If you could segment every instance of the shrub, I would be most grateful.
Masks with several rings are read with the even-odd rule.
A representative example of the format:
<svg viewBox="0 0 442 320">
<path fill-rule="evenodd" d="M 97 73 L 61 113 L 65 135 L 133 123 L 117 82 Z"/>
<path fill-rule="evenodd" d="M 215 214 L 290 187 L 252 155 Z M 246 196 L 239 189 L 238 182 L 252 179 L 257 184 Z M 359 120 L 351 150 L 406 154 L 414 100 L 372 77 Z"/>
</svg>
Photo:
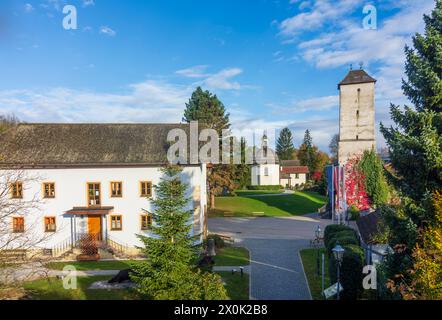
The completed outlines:
<svg viewBox="0 0 442 320">
<path fill-rule="evenodd" d="M 345 250 L 340 270 L 340 282 L 344 289 L 341 293 L 341 298 L 347 300 L 355 300 L 360 296 L 363 290 L 362 285 L 363 274 L 362 271 L 364 264 L 364 254 L 362 248 L 356 245 L 347 245 L 343 246 Z M 329 261 L 329 272 L 332 284 L 337 282 L 337 273 L 336 262 L 332 254 Z"/>
<path fill-rule="evenodd" d="M 332 224 L 334 225 L 329 225 L 325 228 L 324 233 L 324 245 L 327 246 L 327 244 L 333 235 L 339 232 L 349 230 L 353 230 L 349 227 L 344 225 L 336 224 Z"/>
<path fill-rule="evenodd" d="M 360 210 L 356 207 L 358 206 L 352 205 L 349 209 L 350 216 L 350 220 L 358 220 L 360 216 Z"/>
<path fill-rule="evenodd" d="M 338 242 L 341 246 L 348 245 L 359 245 L 359 242 L 354 233 L 350 234 L 348 231 L 345 231 L 335 234 L 335 236 L 331 238 L 326 247 L 329 254 L 330 255 L 332 254 L 332 250 L 336 245 Z"/>
<path fill-rule="evenodd" d="M 262 185 L 258 186 L 247 186 L 247 189 L 250 190 L 278 190 L 285 189 L 282 186 L 278 185 Z"/>
</svg>

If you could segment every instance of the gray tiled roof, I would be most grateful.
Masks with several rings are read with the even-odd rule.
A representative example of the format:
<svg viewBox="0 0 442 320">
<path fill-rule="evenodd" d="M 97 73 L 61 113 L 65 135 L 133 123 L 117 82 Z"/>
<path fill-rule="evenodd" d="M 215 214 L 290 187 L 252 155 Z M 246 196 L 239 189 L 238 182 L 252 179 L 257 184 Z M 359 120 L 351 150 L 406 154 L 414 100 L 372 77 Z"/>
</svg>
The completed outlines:
<svg viewBox="0 0 442 320">
<path fill-rule="evenodd" d="M 182 124 L 19 124 L 0 135 L 0 166 L 21 165 L 25 166 L 52 165 L 100 165 L 165 164 L 167 159 L 167 151 L 170 145 L 167 141 L 167 135 L 170 129 L 180 128 L 189 133 L 189 126 Z"/>
<path fill-rule="evenodd" d="M 349 72 L 343 80 L 339 83 L 339 87 L 342 85 L 365 83 L 375 82 L 378 80 L 376 80 L 367 74 L 364 70 L 360 69 L 361 70 L 350 70 Z"/>
</svg>

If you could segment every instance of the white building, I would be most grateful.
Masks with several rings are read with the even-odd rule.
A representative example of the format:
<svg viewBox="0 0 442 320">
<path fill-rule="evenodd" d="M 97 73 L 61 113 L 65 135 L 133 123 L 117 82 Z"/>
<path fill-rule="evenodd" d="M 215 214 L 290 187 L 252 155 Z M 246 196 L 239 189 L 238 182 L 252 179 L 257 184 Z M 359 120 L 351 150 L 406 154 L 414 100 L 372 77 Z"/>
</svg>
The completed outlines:
<svg viewBox="0 0 442 320">
<path fill-rule="evenodd" d="M 170 129 L 180 128 L 188 132 L 188 125 L 162 124 L 21 124 L 0 136 L 0 179 L 9 172 L 20 171 L 24 174 L 23 181 L 18 181 L 11 189 L 10 201 L 31 201 L 35 199 L 41 202 L 38 208 L 33 209 L 26 213 L 19 212 L 6 223 L 10 225 L 11 233 L 31 233 L 37 237 L 51 235 L 38 247 L 43 249 L 54 250 L 66 243 L 73 243 L 84 233 L 103 241 L 132 248 L 141 244 L 136 234 L 151 235 L 150 227 L 153 222 L 151 214 L 155 209 L 150 200 L 156 196 L 153 186 L 160 182 L 162 174 L 160 170 L 167 162 L 167 135 Z M 206 206 L 206 164 L 184 165 L 181 178 L 189 186 L 188 195 L 191 199 L 188 209 L 194 211 L 192 234 L 200 236 L 205 232 Z"/>
<path fill-rule="evenodd" d="M 307 180 L 307 176 L 309 172 L 308 167 L 300 165 L 299 161 L 295 160 L 282 160 L 272 164 L 262 163 L 264 164 L 254 164 L 251 169 L 251 186 L 274 186 L 278 185 L 287 188 L 291 188 L 303 185 Z"/>
<path fill-rule="evenodd" d="M 301 186 L 307 182 L 307 177 L 309 170 L 307 166 L 301 166 L 298 160 L 280 160 L 280 185 L 286 188 L 291 188 Z"/>
</svg>

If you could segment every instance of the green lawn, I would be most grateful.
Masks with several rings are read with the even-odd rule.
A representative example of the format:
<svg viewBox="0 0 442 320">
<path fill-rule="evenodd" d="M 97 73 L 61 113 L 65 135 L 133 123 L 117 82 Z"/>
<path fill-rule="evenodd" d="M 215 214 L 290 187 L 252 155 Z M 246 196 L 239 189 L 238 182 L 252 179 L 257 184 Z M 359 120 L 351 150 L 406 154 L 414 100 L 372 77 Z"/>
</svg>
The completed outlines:
<svg viewBox="0 0 442 320">
<path fill-rule="evenodd" d="M 241 196 L 252 196 L 264 194 L 280 194 L 284 192 L 284 190 L 235 190 L 236 195 Z"/>
<path fill-rule="evenodd" d="M 245 273 L 242 278 L 239 272 L 233 273 L 233 276 L 231 272 L 219 271 L 221 272 L 215 272 L 221 276 L 225 283 L 225 285 L 228 295 L 231 300 L 249 300 L 249 275 Z"/>
<path fill-rule="evenodd" d="M 69 265 L 70 266 L 74 266 L 78 271 L 95 270 L 122 270 L 130 268 L 130 263 L 135 263 L 138 261 L 126 260 L 114 260 L 110 261 L 90 261 L 78 262 L 52 262 L 45 265 L 50 269 L 58 270 L 62 270 L 65 266 Z"/>
<path fill-rule="evenodd" d="M 305 249 L 300 251 L 300 253 L 304 269 L 308 282 L 311 293 L 314 300 L 324 300 L 321 294 L 322 288 L 322 277 L 317 275 L 317 249 Z M 325 283 L 325 288 L 329 287 L 330 282 L 328 274 L 328 260 L 326 255 L 325 257 L 325 278 L 324 285 Z M 320 249 L 320 254 L 325 253 L 325 248 Z M 322 262 L 320 262 L 320 268 L 322 268 L 321 265 Z"/>
<path fill-rule="evenodd" d="M 54 278 L 47 279 L 43 279 L 27 283 L 24 287 L 28 293 L 30 299 L 35 300 L 134 300 L 139 299 L 137 295 L 132 289 L 116 290 L 91 290 L 87 288 L 92 284 L 97 281 L 109 280 L 112 277 L 106 276 L 93 276 L 89 277 L 77 277 L 77 289 L 73 290 L 68 290 L 64 289 L 62 280 Z"/>
<path fill-rule="evenodd" d="M 313 192 L 296 192 L 291 195 L 279 195 L 271 196 L 265 195 L 261 196 L 255 196 L 251 197 L 246 195 L 234 197 L 217 197 L 215 201 L 216 209 L 210 211 L 209 216 L 214 217 L 234 216 L 238 217 L 253 216 L 266 216 L 270 217 L 275 216 L 293 216 L 316 212 L 321 207 L 325 204 L 326 197 Z"/>
<path fill-rule="evenodd" d="M 111 278 L 108 276 L 93 276 L 89 277 L 77 277 L 77 289 L 67 290 L 63 288 L 62 280 L 54 278 L 44 279 L 26 283 L 24 287 L 28 295 L 28 299 L 37 300 L 136 300 L 141 299 L 133 289 L 121 289 L 103 290 L 87 289 L 91 284 L 97 281 L 106 281 Z M 249 278 L 246 273 L 242 278 L 240 273 L 231 274 L 231 272 L 216 272 L 223 278 L 228 295 L 231 300 L 248 300 L 249 296 Z"/>
<path fill-rule="evenodd" d="M 224 248 L 217 250 L 217 254 L 214 258 L 215 266 L 242 266 L 249 265 L 249 252 L 246 248 L 238 247 L 224 247 Z"/>
</svg>

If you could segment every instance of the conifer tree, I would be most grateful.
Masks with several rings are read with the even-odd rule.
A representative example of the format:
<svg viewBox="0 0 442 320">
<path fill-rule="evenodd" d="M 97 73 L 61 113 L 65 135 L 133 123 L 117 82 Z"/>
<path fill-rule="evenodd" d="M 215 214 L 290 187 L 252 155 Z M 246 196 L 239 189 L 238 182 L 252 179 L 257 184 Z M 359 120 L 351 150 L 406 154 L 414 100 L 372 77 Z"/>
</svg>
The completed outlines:
<svg viewBox="0 0 442 320">
<path fill-rule="evenodd" d="M 425 34 L 416 34 L 413 38 L 413 48 L 407 46 L 405 50 L 406 56 L 405 71 L 407 78 L 402 81 L 402 89 L 414 106 L 405 106 L 403 110 L 398 106 L 392 104 L 390 111 L 394 126 L 387 128 L 381 124 L 381 131 L 386 139 L 394 172 L 390 176 L 391 180 L 401 196 L 401 207 L 383 210 L 383 218 L 389 231 L 389 244 L 396 249 L 394 254 L 385 263 L 384 269 L 389 280 L 388 287 L 395 292 L 413 279 L 412 265 L 419 262 L 416 255 L 412 255 L 412 248 L 432 248 L 416 235 L 417 230 L 425 230 L 427 225 L 434 225 L 436 221 L 435 207 L 433 205 L 432 193 L 442 189 L 442 48 L 442 0 L 437 0 L 435 8 L 430 15 L 424 15 L 425 29 Z M 420 287 L 415 290 L 422 292 L 429 288 Z M 442 285 L 439 278 L 438 286 Z M 421 293 L 416 292 L 416 297 Z"/>
<path fill-rule="evenodd" d="M 309 130 L 306 130 L 303 141 L 298 151 L 298 158 L 303 166 L 308 166 L 310 173 L 314 172 L 316 168 L 316 154 L 317 150 L 318 149 L 313 146 L 313 141 Z"/>
<path fill-rule="evenodd" d="M 146 260 L 133 265 L 132 279 L 138 284 L 137 291 L 149 299 L 160 300 L 191 300 L 214 299 L 226 299 L 226 293 L 220 278 L 214 274 L 204 273 L 195 268 L 193 264 L 197 256 L 197 248 L 194 244 L 195 239 L 190 233 L 192 226 L 189 222 L 191 218 L 192 212 L 186 209 L 190 199 L 186 197 L 187 185 L 182 182 L 180 176 L 182 169 L 176 166 L 170 166 L 161 170 L 164 176 L 159 184 L 155 188 L 155 197 L 152 201 L 154 207 L 152 231 L 153 236 L 138 235 L 144 246 L 142 250 L 146 256 Z M 207 285 L 209 279 L 212 284 L 209 288 Z"/>
<path fill-rule="evenodd" d="M 440 58 L 442 54 L 442 1 L 438 0 L 431 15 L 424 15 L 425 29 L 425 35 L 417 34 L 413 37 L 413 48 L 405 47 L 406 58 L 405 71 L 407 77 L 402 86 L 404 93 L 414 105 L 414 107 L 405 106 L 403 112 L 399 106 L 391 105 L 390 113 L 395 125 L 389 128 L 381 125 L 381 130 L 389 147 L 392 164 L 397 174 L 394 180 L 396 186 L 402 194 L 409 217 L 420 226 L 423 221 L 433 220 L 435 211 L 431 209 L 431 192 L 442 189 L 442 62 Z"/>
<path fill-rule="evenodd" d="M 280 160 L 292 160 L 293 158 L 293 154 L 295 149 L 293 143 L 293 138 L 291 130 L 289 128 L 286 128 L 282 129 L 278 138 L 276 146 L 276 152 Z"/>
<path fill-rule="evenodd" d="M 190 123 L 192 121 L 197 121 L 206 126 L 217 131 L 219 136 L 222 137 L 222 130 L 230 128 L 229 116 L 222 102 L 214 95 L 208 91 L 203 91 L 201 87 L 198 87 L 193 93 L 185 108 L 184 113 L 183 121 Z M 225 189 L 231 192 L 234 190 L 235 184 L 233 177 L 236 168 L 232 165 L 220 164 L 215 164 L 208 172 L 208 182 L 210 193 L 210 208 L 215 209 L 215 196 L 220 195 Z"/>
</svg>

